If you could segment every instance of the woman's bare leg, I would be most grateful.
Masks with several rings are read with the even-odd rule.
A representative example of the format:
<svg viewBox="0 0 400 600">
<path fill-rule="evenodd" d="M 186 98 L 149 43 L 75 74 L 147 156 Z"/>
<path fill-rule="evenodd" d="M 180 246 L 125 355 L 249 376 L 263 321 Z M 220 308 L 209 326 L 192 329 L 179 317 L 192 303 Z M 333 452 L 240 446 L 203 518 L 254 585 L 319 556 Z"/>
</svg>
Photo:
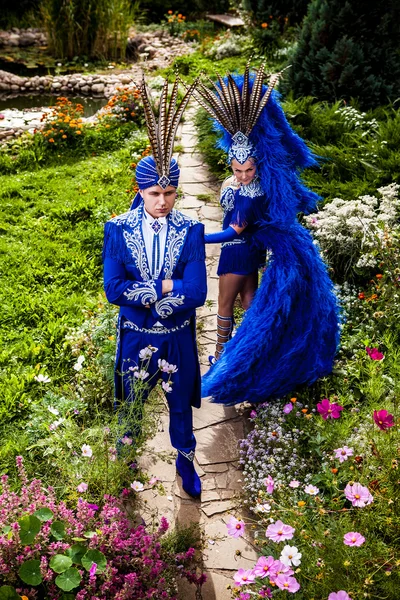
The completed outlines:
<svg viewBox="0 0 400 600">
<path fill-rule="evenodd" d="M 218 359 L 222 352 L 224 345 L 231 337 L 233 326 L 233 310 L 235 301 L 238 294 L 244 294 L 246 305 L 245 309 L 247 309 L 255 292 L 254 285 L 254 274 L 248 275 L 241 275 L 230 273 L 219 276 L 219 283 L 218 309 L 217 322 L 217 343 L 216 347 L 215 358 Z M 255 279 L 257 282 L 257 273 Z"/>
<path fill-rule="evenodd" d="M 243 310 L 247 311 L 251 304 L 258 287 L 258 272 L 255 272 L 248 275 L 241 290 L 240 289 L 240 294 L 241 302 Z"/>
</svg>

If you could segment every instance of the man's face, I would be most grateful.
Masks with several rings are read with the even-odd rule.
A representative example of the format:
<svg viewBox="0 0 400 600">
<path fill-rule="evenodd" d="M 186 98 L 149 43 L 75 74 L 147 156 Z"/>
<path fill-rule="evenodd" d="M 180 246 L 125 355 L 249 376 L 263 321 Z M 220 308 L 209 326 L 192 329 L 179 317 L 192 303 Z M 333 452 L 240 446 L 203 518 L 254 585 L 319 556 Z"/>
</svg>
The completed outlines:
<svg viewBox="0 0 400 600">
<path fill-rule="evenodd" d="M 176 188 L 172 186 L 168 186 L 166 189 L 162 189 L 159 185 L 155 185 L 144 190 L 139 190 L 143 198 L 146 211 L 154 218 L 166 217 L 170 212 L 174 206 L 176 198 Z"/>
<path fill-rule="evenodd" d="M 238 182 L 243 185 L 247 185 L 253 180 L 256 175 L 256 165 L 252 158 L 249 158 L 244 164 L 240 164 L 236 159 L 233 159 L 231 163 L 232 170 Z"/>
</svg>

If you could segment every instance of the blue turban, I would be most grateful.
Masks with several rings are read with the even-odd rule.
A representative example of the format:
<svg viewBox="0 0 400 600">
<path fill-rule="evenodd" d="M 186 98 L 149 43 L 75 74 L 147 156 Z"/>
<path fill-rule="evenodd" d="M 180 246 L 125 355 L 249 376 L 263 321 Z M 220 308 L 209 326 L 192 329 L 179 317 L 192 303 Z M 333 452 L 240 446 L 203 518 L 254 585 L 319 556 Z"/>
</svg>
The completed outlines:
<svg viewBox="0 0 400 600">
<path fill-rule="evenodd" d="M 180 169 L 175 159 L 171 160 L 169 173 L 160 177 L 160 175 L 157 170 L 155 161 L 153 156 L 147 156 L 139 161 L 136 168 L 136 179 L 139 189 L 143 190 L 156 185 L 160 185 L 164 188 L 170 185 L 177 188 L 179 181 Z M 167 183 L 167 179 L 169 179 L 169 183 Z"/>
</svg>

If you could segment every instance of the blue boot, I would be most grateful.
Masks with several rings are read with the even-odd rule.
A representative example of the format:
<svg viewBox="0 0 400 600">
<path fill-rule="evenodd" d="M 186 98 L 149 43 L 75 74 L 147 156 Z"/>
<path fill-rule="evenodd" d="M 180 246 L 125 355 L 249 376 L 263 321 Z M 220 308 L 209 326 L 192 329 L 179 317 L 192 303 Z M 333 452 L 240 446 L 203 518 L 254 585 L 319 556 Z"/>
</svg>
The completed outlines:
<svg viewBox="0 0 400 600">
<path fill-rule="evenodd" d="M 194 498 L 200 497 L 201 493 L 201 482 L 199 477 L 195 470 L 193 462 L 178 452 L 178 456 L 176 460 L 176 466 L 178 474 L 182 477 L 182 487 L 186 493 Z"/>
</svg>

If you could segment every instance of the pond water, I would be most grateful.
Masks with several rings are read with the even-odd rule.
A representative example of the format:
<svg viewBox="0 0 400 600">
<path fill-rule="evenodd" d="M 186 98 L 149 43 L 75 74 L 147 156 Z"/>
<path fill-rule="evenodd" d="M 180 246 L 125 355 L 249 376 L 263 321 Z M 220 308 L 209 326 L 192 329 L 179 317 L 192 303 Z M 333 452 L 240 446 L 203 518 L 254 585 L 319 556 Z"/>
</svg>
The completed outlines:
<svg viewBox="0 0 400 600">
<path fill-rule="evenodd" d="M 50 107 L 55 105 L 59 95 L 26 93 L 18 95 L 9 93 L 0 93 L 0 112 L 5 109 L 14 109 L 21 110 L 33 108 Z M 89 117 L 93 115 L 107 103 L 107 98 L 101 97 L 83 97 L 67 96 L 70 101 L 82 104 L 84 108 L 84 117 Z"/>
</svg>

